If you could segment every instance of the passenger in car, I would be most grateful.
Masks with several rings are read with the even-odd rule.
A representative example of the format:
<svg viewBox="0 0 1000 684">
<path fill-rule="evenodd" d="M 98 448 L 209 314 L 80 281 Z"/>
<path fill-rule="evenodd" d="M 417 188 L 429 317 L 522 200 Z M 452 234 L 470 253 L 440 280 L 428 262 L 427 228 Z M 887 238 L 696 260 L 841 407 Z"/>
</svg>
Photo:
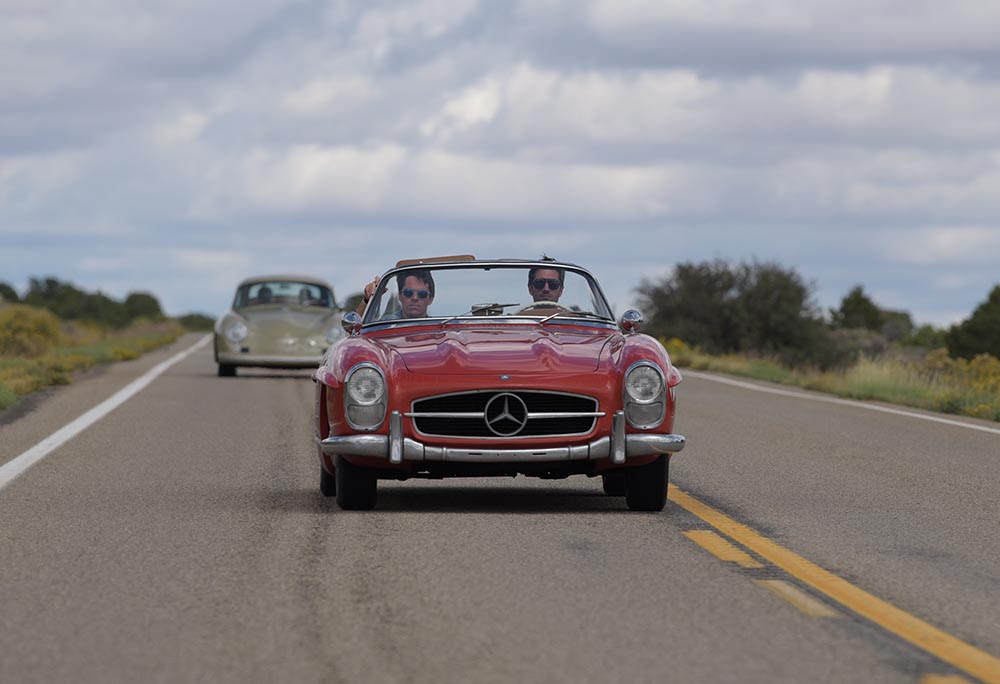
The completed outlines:
<svg viewBox="0 0 1000 684">
<path fill-rule="evenodd" d="M 397 276 L 397 296 L 400 306 L 400 310 L 385 314 L 378 320 L 392 320 L 408 318 L 419 318 L 426 317 L 429 306 L 434 301 L 435 286 L 433 278 L 429 270 L 422 269 L 407 271 Z M 359 314 L 364 312 L 365 308 L 376 290 L 380 278 L 376 278 L 365 286 L 363 300 L 356 310 Z"/>
</svg>

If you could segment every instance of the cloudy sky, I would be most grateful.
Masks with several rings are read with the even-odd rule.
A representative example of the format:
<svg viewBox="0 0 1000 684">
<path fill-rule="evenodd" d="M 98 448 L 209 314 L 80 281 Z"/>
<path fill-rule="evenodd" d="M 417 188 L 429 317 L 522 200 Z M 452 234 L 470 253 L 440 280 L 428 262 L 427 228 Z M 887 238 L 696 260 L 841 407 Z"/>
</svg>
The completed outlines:
<svg viewBox="0 0 1000 684">
<path fill-rule="evenodd" d="M 401 2 L 321 0 L 0 0 L 0 279 L 23 291 L 30 277 L 51 275 L 119 298 L 136 289 L 154 293 L 169 314 L 223 312 L 239 278 L 260 273 L 296 271 L 328 278 L 343 298 L 400 258 L 453 253 L 532 258 L 545 254 L 587 266 L 597 275 L 619 313 L 632 302 L 639 280 L 665 278 L 677 261 L 777 261 L 813 283 L 816 304 L 828 309 L 859 283 L 881 307 L 908 310 L 918 322 L 945 325 L 966 318 L 1000 280 L 1000 3 L 989 0 L 412 0 Z"/>
</svg>

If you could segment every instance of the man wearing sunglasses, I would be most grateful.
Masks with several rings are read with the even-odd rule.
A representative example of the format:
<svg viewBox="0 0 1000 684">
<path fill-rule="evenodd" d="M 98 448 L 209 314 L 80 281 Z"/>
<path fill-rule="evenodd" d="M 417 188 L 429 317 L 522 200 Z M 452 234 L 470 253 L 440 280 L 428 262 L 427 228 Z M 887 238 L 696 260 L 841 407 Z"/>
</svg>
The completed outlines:
<svg viewBox="0 0 1000 684">
<path fill-rule="evenodd" d="M 434 281 L 430 271 L 425 269 L 421 269 L 413 271 L 408 271 L 397 276 L 397 298 L 400 304 L 400 309 L 380 316 L 379 321 L 426 317 L 428 308 L 433 301 L 435 288 Z M 376 291 L 380 278 L 376 277 L 365 286 L 362 300 L 356 310 L 362 316 L 366 307 Z"/>
<path fill-rule="evenodd" d="M 428 316 L 427 311 L 434 298 L 434 280 L 429 270 L 420 269 L 402 274 L 406 277 L 400 282 L 401 278 L 397 275 L 398 289 L 397 296 L 401 305 L 400 318 L 419 318 Z"/>
<path fill-rule="evenodd" d="M 563 292 L 563 283 L 564 273 L 563 269 L 539 267 L 534 267 L 529 270 L 528 277 L 528 291 L 535 302 L 558 302 Z"/>
</svg>

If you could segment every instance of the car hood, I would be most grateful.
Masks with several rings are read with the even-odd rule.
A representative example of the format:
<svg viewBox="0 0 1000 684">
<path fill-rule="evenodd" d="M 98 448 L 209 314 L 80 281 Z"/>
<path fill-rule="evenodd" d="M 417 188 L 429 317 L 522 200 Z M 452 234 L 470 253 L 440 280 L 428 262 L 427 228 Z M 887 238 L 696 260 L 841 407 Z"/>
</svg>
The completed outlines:
<svg viewBox="0 0 1000 684">
<path fill-rule="evenodd" d="M 382 335 L 373 341 L 400 360 L 409 372 L 445 375 L 489 373 L 585 373 L 597 370 L 604 349 L 618 333 L 604 330 L 572 330 L 526 327 L 514 330 L 497 328 L 453 329 Z"/>
</svg>

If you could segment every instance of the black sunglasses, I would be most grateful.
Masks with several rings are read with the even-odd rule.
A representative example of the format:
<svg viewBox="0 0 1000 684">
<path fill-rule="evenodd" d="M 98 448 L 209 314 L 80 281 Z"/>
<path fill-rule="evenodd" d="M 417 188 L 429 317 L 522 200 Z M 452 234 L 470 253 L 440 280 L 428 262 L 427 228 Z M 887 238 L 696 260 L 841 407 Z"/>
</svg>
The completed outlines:
<svg viewBox="0 0 1000 684">
<path fill-rule="evenodd" d="M 546 284 L 548 285 L 550 290 L 556 290 L 562 287 L 561 281 L 557 279 L 553 279 L 537 278 L 532 281 L 531 284 L 534 289 L 540 290 L 544 288 Z"/>
<path fill-rule="evenodd" d="M 419 290 L 415 290 L 412 288 L 405 288 L 400 291 L 404 298 L 411 298 L 415 293 L 419 299 L 423 300 L 428 298 L 430 294 L 429 290 L 423 289 Z"/>
</svg>

